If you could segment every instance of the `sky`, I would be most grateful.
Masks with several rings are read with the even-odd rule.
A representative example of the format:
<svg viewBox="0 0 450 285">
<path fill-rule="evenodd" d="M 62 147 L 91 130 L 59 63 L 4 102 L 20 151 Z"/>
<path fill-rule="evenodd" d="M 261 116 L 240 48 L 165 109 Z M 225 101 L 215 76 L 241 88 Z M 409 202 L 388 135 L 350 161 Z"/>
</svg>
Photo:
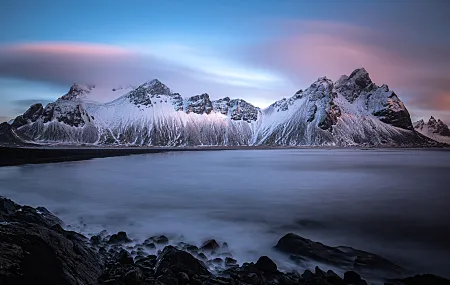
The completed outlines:
<svg viewBox="0 0 450 285">
<path fill-rule="evenodd" d="M 136 86 L 156 77 L 176 92 L 186 97 L 207 92 L 213 100 L 225 97 L 242 98 L 259 107 L 265 107 L 284 97 L 291 97 L 298 89 L 305 89 L 322 75 L 334 80 L 363 66 L 377 85 L 387 84 L 404 101 L 414 120 L 435 116 L 450 125 L 450 12 L 450 1 L 444 0 L 341 0 L 304 1 L 296 0 L 97 0 L 40 0 L 1 0 L 0 5 L 0 122 L 8 120 L 22 113 L 33 103 L 40 102 L 46 104 L 65 94 L 73 83 L 94 84 L 99 88 L 111 89 L 121 86 Z M 94 100 L 103 102 L 115 99 L 100 93 Z"/>
</svg>

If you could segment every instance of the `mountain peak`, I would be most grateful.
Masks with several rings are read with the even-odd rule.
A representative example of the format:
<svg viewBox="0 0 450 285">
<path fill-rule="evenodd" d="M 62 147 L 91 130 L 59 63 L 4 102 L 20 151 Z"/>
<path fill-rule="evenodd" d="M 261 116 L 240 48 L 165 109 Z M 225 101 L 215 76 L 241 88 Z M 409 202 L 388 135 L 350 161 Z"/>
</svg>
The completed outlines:
<svg viewBox="0 0 450 285">
<path fill-rule="evenodd" d="M 369 74 L 366 69 L 362 67 L 354 70 L 349 76 L 345 75 L 341 76 L 341 77 L 336 83 L 336 87 L 337 91 L 341 93 L 350 103 L 353 103 L 363 90 L 368 89 L 375 86 L 370 78 Z"/>
<path fill-rule="evenodd" d="M 84 85 L 76 83 L 74 83 L 70 88 L 69 92 L 61 97 L 61 99 L 66 100 L 73 101 L 83 99 L 88 94 L 95 88 L 95 85 Z"/>
<path fill-rule="evenodd" d="M 153 79 L 151 80 L 146 82 L 138 87 L 139 88 L 145 89 L 146 91 L 152 95 L 171 95 L 172 93 L 172 91 L 164 84 L 159 80 L 157 79 Z"/>
</svg>

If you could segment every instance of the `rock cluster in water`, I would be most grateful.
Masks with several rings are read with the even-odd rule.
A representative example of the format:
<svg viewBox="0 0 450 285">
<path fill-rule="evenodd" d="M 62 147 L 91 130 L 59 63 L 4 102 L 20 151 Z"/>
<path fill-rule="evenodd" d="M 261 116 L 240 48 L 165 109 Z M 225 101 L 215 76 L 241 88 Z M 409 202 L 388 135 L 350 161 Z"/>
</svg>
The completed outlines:
<svg viewBox="0 0 450 285">
<path fill-rule="evenodd" d="M 88 238 L 75 232 L 64 230 L 59 219 L 43 207 L 36 208 L 21 206 L 8 199 L 0 197 L 0 284 L 122 284 L 126 285 L 137 284 L 179 285 L 190 284 L 231 284 L 235 285 L 254 284 L 301 284 L 316 285 L 350 284 L 357 285 L 368 284 L 358 273 L 352 270 L 346 271 L 342 277 L 330 270 L 326 272 L 317 267 L 314 271 L 306 270 L 302 273 L 296 272 L 280 272 L 276 263 L 266 256 L 261 257 L 255 262 L 238 264 L 229 251 L 226 243 L 221 244 L 214 240 L 205 241 L 200 247 L 182 242 L 172 245 L 166 236 L 154 236 L 147 239 L 142 243 L 135 243 L 123 231 L 109 236 L 104 232 Z M 329 247 L 303 238 L 293 234 L 286 234 L 276 245 L 277 250 L 290 254 L 292 259 L 311 258 L 327 263 L 339 263 L 355 254 L 360 258 L 351 263 L 353 267 L 379 268 L 401 270 L 398 266 L 378 256 L 367 253 Z M 411 278 L 392 280 L 384 284 L 450 284 L 450 281 L 433 275 L 419 275 Z M 148 252 L 163 246 L 163 249 L 152 254 Z"/>
</svg>

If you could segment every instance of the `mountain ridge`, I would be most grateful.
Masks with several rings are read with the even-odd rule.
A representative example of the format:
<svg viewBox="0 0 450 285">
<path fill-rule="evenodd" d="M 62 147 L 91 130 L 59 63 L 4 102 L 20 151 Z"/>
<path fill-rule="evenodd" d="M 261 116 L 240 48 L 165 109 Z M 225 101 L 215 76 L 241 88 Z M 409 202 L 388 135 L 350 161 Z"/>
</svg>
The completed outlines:
<svg viewBox="0 0 450 285">
<path fill-rule="evenodd" d="M 442 143 L 450 144 L 450 128 L 444 123 L 439 119 L 436 120 L 432 115 L 426 124 L 423 119 L 415 122 L 413 124 L 416 131 L 432 139 Z"/>
<path fill-rule="evenodd" d="M 212 101 L 208 93 L 185 97 L 173 91 L 157 79 L 153 79 L 123 94 L 116 99 L 106 103 L 97 103 L 88 101 L 85 96 L 95 90 L 95 86 L 74 84 L 67 93 L 56 101 L 44 107 L 41 103 L 33 105 L 22 115 L 17 117 L 12 125 L 16 134 L 24 140 L 39 143 L 87 144 L 100 145 L 205 146 L 273 145 L 278 146 L 314 145 L 345 146 L 361 145 L 384 146 L 433 145 L 435 142 L 416 131 L 411 121 L 409 113 L 402 101 L 387 85 L 377 86 L 364 68 L 357 68 L 349 76 L 345 75 L 335 82 L 325 77 L 321 77 L 304 90 L 300 90 L 290 97 L 276 101 L 267 108 L 261 109 L 242 99 L 231 99 L 227 97 Z"/>
</svg>

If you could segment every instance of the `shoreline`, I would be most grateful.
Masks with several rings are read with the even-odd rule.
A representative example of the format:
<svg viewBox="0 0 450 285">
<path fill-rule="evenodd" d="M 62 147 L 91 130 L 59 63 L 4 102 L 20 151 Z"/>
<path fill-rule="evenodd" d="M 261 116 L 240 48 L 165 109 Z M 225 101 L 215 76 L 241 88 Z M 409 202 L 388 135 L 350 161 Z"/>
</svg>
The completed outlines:
<svg viewBox="0 0 450 285">
<path fill-rule="evenodd" d="M 376 147 L 354 146 L 348 147 L 326 146 L 207 146 L 185 147 L 129 147 L 117 146 L 119 147 L 109 146 L 102 147 L 94 146 L 72 146 L 68 145 L 60 146 L 39 146 L 27 147 L 5 146 L 0 146 L 0 167 L 30 164 L 55 163 L 59 162 L 88 160 L 96 158 L 101 158 L 144 154 L 189 151 L 214 151 L 237 150 L 281 150 L 304 149 L 326 149 L 330 150 L 337 149 L 364 150 L 389 149 L 426 150 L 450 151 L 450 148 L 438 147 Z"/>
<path fill-rule="evenodd" d="M 63 229 L 63 222 L 44 207 L 32 207 L 19 205 L 0 195 L 0 248 L 4 257 L 0 261 L 0 280 L 2 284 L 121 284 L 125 285 L 129 284 L 230 285 L 270 284 L 299 285 L 314 284 L 329 285 L 362 285 L 373 284 L 406 285 L 450 284 L 450 280 L 429 274 L 411 276 L 411 272 L 375 254 L 347 247 L 343 252 L 340 247 L 332 247 L 289 233 L 279 239 L 273 249 L 285 255 L 298 264 L 294 271 L 281 271 L 275 262 L 267 256 L 260 256 L 257 261 L 238 263 L 225 241 L 219 243 L 212 238 L 196 245 L 183 242 L 176 242 L 164 235 L 152 236 L 143 241 L 130 239 L 125 232 L 111 233 L 103 231 L 89 238 L 79 233 Z M 310 261 L 317 265 L 339 269 L 338 274 L 331 270 L 325 271 L 317 266 L 310 270 L 305 267 L 305 261 Z M 368 272 L 375 274 L 369 277 Z"/>
</svg>

